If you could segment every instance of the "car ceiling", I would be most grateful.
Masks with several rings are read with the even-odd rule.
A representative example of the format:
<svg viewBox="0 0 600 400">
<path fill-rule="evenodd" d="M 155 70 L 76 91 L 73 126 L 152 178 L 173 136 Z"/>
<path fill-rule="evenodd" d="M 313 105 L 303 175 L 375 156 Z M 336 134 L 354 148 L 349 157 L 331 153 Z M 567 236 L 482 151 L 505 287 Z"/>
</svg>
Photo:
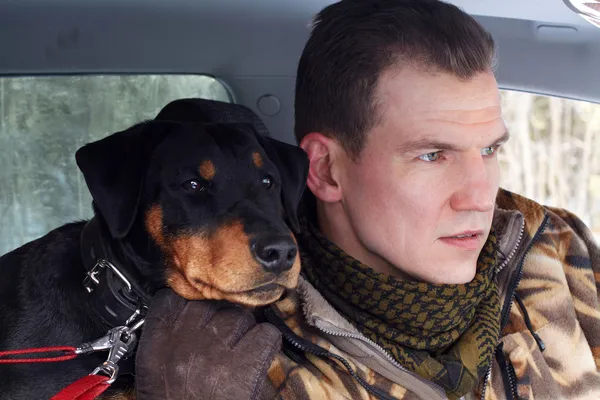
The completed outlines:
<svg viewBox="0 0 600 400">
<path fill-rule="evenodd" d="M 232 89 L 237 101 L 257 110 L 256 99 L 265 94 L 277 96 L 281 108 L 276 116 L 261 115 L 272 132 L 287 140 L 291 138 L 293 95 L 296 64 L 308 35 L 311 17 L 330 2 L 322 0 L 285 1 L 277 0 L 103 0 L 0 0 L 0 74 L 109 73 L 208 73 L 222 78 Z M 498 44 L 498 81 L 502 87 L 600 101 L 600 80 L 597 72 L 600 65 L 600 30 L 576 15 L 560 0 L 451 0 L 457 5 L 476 16 L 494 35 Z"/>
</svg>

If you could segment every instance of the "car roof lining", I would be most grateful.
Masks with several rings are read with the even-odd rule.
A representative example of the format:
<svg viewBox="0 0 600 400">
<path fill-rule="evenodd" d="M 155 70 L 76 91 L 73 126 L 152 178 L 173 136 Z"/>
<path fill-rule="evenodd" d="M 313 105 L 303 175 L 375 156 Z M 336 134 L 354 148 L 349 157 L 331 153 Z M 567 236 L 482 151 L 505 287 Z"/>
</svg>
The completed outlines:
<svg viewBox="0 0 600 400">
<path fill-rule="evenodd" d="M 330 2 L 321 0 L 290 1 L 270 0 L 253 1 L 239 0 L 198 1 L 190 0 L 54 0 L 0 0 L 0 75 L 107 73 L 205 73 L 222 78 L 233 90 L 237 101 L 254 109 L 257 96 L 270 92 L 282 99 L 282 114 L 267 122 L 269 129 L 286 129 L 286 137 L 291 137 L 293 87 L 297 62 L 308 35 L 312 15 Z M 458 5 L 473 13 L 495 36 L 498 47 L 499 66 L 497 76 L 501 87 L 512 88 L 600 102 L 600 82 L 596 69 L 600 62 L 600 30 L 573 13 L 561 0 L 452 0 Z M 541 25 L 550 26 L 542 32 L 537 28 Z"/>
</svg>

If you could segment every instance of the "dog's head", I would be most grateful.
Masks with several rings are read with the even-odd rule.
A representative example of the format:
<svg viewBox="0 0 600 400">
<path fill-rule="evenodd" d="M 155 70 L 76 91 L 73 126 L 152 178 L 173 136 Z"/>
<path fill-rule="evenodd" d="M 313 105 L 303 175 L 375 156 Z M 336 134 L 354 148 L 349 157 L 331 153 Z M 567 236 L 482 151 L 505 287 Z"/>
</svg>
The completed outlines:
<svg viewBox="0 0 600 400">
<path fill-rule="evenodd" d="M 167 284 L 186 299 L 223 299 L 249 306 L 263 305 L 277 300 L 285 290 L 296 286 L 300 268 L 299 256 L 293 231 L 298 229 L 297 207 L 304 189 L 308 165 L 306 154 L 299 148 L 255 133 L 250 125 L 238 124 L 202 124 L 151 120 L 78 149 L 76 158 L 93 198 L 95 206 L 115 240 L 125 238 L 138 223 L 161 251 L 165 263 Z"/>
</svg>

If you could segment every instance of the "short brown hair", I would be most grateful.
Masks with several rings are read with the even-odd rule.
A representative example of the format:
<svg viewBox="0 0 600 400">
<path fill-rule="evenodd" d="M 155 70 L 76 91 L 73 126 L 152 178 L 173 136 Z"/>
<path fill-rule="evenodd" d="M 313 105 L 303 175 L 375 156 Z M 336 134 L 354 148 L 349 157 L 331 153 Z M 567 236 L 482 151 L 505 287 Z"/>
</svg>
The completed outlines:
<svg viewBox="0 0 600 400">
<path fill-rule="evenodd" d="M 366 133 L 377 124 L 378 118 L 375 95 L 379 76 L 390 67 L 408 65 L 425 70 L 452 73 L 460 79 L 469 79 L 477 73 L 487 71 L 494 66 L 495 47 L 493 37 L 477 21 L 456 6 L 437 0 L 342 0 L 325 8 L 315 17 L 313 29 L 301 57 L 297 72 L 295 100 L 295 136 L 299 143 L 309 132 L 320 132 L 338 140 L 347 152 L 356 159 L 364 146 Z"/>
</svg>

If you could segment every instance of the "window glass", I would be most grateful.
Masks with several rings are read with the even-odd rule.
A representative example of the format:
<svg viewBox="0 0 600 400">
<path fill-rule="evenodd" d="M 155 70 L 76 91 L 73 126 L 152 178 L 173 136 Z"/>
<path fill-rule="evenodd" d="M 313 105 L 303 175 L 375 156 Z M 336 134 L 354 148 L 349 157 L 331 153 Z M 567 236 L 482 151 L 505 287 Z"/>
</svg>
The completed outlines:
<svg viewBox="0 0 600 400">
<path fill-rule="evenodd" d="M 231 97 L 226 87 L 213 77 L 198 75 L 115 75 L 99 76 L 81 75 L 77 76 L 0 77 L 0 255 L 36 238 L 65 223 L 88 218 L 92 215 L 91 197 L 74 159 L 75 151 L 84 144 L 121 130 L 143 120 L 154 118 L 160 109 L 176 98 L 197 97 L 231 102 Z"/>
<path fill-rule="evenodd" d="M 502 171 L 501 186 L 507 189 L 533 199 L 543 204 L 565 208 L 579 216 L 593 231 L 600 243 L 600 105 L 587 102 L 514 91 L 502 91 L 503 113 L 512 138 L 502 147 L 499 156 Z"/>
</svg>

